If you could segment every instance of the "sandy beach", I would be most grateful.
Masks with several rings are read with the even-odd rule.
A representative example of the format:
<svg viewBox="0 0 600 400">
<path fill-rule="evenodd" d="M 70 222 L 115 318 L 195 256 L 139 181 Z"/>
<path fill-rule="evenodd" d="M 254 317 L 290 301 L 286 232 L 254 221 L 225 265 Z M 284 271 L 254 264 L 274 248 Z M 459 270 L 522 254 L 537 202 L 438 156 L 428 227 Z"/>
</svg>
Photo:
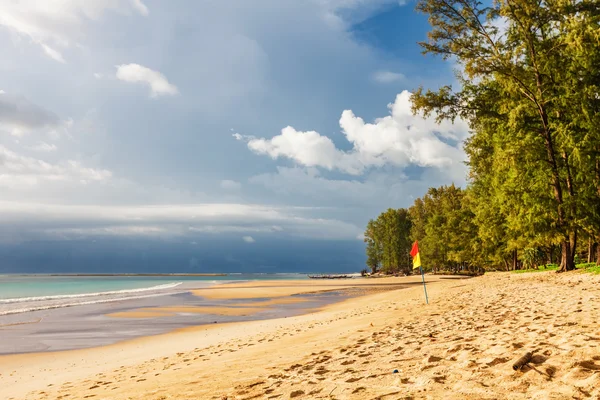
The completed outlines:
<svg viewBox="0 0 600 400">
<path fill-rule="evenodd" d="M 127 341 L 108 346 L 63 352 L 14 355 L 0 357 L 0 388 L 5 399 L 153 399 L 402 399 L 406 398 L 511 399 L 567 399 L 600 398 L 600 277 L 576 272 L 561 275 L 551 272 L 526 274 L 495 273 L 472 279 L 448 279 L 429 277 L 430 304 L 426 305 L 418 277 L 355 281 L 345 289 L 361 291 L 362 282 L 397 285 L 402 283 L 409 287 L 401 290 L 363 290 L 363 295 L 330 305 L 315 312 L 294 317 L 187 328 L 166 334 Z M 260 290 L 263 297 L 282 298 L 291 294 L 339 288 L 344 282 L 302 281 L 253 284 L 235 284 L 207 289 L 202 295 L 240 299 L 240 308 Z M 513 362 L 529 351 L 534 352 L 532 362 L 519 371 L 512 371 Z"/>
</svg>

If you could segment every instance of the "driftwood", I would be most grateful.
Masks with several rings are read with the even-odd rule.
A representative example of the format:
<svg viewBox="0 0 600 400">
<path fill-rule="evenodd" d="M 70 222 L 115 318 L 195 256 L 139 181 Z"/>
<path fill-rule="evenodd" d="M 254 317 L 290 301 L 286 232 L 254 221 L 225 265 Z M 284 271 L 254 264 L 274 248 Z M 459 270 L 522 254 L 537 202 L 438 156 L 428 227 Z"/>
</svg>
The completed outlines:
<svg viewBox="0 0 600 400">
<path fill-rule="evenodd" d="M 520 369 L 531 361 L 533 357 L 533 352 L 528 352 L 520 358 L 514 363 L 512 368 L 516 371 Z"/>
</svg>

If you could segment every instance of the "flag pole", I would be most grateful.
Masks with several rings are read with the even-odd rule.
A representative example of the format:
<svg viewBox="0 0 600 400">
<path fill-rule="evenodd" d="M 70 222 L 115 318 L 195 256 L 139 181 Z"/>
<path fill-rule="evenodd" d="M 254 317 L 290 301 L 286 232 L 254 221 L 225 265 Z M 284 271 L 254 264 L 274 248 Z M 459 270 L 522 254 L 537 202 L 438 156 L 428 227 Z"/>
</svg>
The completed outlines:
<svg viewBox="0 0 600 400">
<path fill-rule="evenodd" d="M 424 274 L 424 270 L 422 266 L 419 267 L 421 271 L 423 285 L 424 287 L 424 291 L 426 299 L 426 303 L 428 304 L 428 297 L 426 287 Z"/>
</svg>

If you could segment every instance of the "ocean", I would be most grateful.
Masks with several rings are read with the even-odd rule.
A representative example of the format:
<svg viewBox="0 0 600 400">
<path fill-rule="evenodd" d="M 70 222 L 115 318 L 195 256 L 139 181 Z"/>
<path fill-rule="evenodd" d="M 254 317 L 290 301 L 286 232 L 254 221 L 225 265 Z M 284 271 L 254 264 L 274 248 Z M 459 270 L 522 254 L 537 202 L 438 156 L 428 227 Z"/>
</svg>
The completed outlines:
<svg viewBox="0 0 600 400">
<path fill-rule="evenodd" d="M 306 310 L 319 308 L 326 304 L 342 300 L 348 296 L 341 292 L 328 292 L 296 295 L 303 301 L 278 304 L 268 307 L 263 307 L 261 311 L 238 315 L 190 312 L 195 307 L 238 307 L 239 301 L 227 299 L 212 299 L 194 295 L 191 290 L 204 288 L 219 283 L 249 281 L 309 279 L 306 274 L 228 274 L 224 276 L 199 276 L 179 275 L 157 276 L 122 275 L 84 276 L 30 275 L 0 275 L 0 329 L 2 333 L 0 344 L 0 355 L 33 352 L 68 350 L 106 345 L 129 339 L 168 332 L 179 328 L 209 324 L 236 322 L 284 317 L 303 314 Z M 164 317 L 122 318 L 112 316 L 118 313 L 141 309 L 151 309 L 158 307 L 174 307 L 181 310 Z M 269 290 L 265 289 L 265 298 L 244 299 L 245 304 L 271 299 Z"/>
</svg>

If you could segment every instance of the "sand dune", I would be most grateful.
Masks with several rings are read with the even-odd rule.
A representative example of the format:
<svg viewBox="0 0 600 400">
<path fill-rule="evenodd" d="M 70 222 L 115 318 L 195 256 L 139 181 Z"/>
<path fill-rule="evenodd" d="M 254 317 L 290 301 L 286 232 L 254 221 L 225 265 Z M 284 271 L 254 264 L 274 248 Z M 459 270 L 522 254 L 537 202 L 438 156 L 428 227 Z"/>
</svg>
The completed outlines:
<svg viewBox="0 0 600 400">
<path fill-rule="evenodd" d="M 421 287 L 385 292 L 347 300 L 312 314 L 291 318 L 188 329 L 102 348 L 61 353 L 0 357 L 0 385 L 6 398 L 50 399 L 290 399 L 449 399 L 567 399 L 600 398 L 600 277 L 575 272 L 561 275 L 547 273 L 518 275 L 501 273 L 468 280 L 444 280 L 429 286 L 431 305 L 425 306 Z M 512 371 L 512 363 L 527 351 L 535 352 L 532 362 L 519 371 Z"/>
</svg>

